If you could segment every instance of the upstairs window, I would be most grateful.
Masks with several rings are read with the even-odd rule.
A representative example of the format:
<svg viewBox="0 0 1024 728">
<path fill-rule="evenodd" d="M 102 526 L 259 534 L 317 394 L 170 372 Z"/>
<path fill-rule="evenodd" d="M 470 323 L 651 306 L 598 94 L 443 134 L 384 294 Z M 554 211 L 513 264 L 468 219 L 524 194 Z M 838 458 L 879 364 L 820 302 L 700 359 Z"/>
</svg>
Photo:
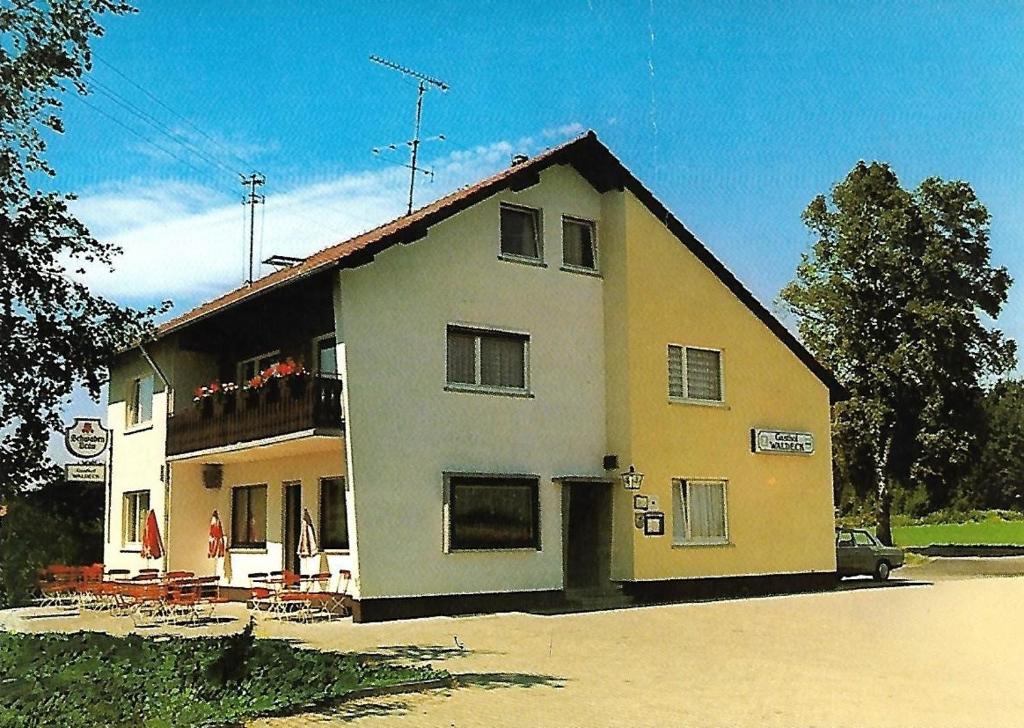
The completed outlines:
<svg viewBox="0 0 1024 728">
<path fill-rule="evenodd" d="M 153 413 L 154 377 L 151 375 L 134 379 L 131 384 L 128 399 L 127 423 L 129 427 L 151 422 Z"/>
<path fill-rule="evenodd" d="M 124 493 L 122 503 L 122 544 L 127 545 L 137 545 L 141 543 L 142 537 L 150 506 L 150 495 L 148 491 L 135 491 Z"/>
<path fill-rule="evenodd" d="M 562 222 L 563 246 L 563 266 L 570 268 L 574 268 L 592 271 L 596 270 L 596 244 L 595 226 L 592 221 L 563 217 Z"/>
<path fill-rule="evenodd" d="M 528 259 L 537 261 L 541 261 L 540 226 L 540 212 L 535 209 L 502 204 L 500 210 L 500 225 L 501 251 L 502 255 Z"/>
<path fill-rule="evenodd" d="M 320 479 L 320 525 L 321 545 L 323 549 L 336 549 L 345 550 L 349 549 L 349 539 L 347 523 L 345 479 L 338 477 Z"/>
<path fill-rule="evenodd" d="M 668 345 L 668 375 L 670 399 L 703 402 L 723 402 L 721 352 L 717 350 Z"/>
<path fill-rule="evenodd" d="M 235 487 L 232 491 L 232 547 L 251 548 L 265 548 L 267 528 L 267 485 L 259 485 Z"/>
<path fill-rule="evenodd" d="M 500 390 L 527 390 L 527 360 L 528 336 L 514 333 L 449 326 L 447 330 L 447 381 L 449 385 Z"/>
<path fill-rule="evenodd" d="M 338 374 L 336 340 L 333 334 L 328 334 L 314 339 L 314 360 L 316 368 L 316 373 L 325 374 Z"/>
<path fill-rule="evenodd" d="M 278 350 L 255 356 L 240 362 L 238 366 L 238 380 L 239 384 L 249 382 L 255 375 L 260 373 L 280 361 L 281 350 Z"/>
</svg>

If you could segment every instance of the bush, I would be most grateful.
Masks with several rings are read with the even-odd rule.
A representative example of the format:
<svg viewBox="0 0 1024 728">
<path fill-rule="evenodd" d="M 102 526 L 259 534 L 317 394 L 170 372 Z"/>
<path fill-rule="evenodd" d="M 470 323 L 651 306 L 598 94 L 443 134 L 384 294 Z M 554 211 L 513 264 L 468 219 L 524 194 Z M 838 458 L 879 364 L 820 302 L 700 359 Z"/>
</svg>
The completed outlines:
<svg viewBox="0 0 1024 728">
<path fill-rule="evenodd" d="M 258 716 L 286 712 L 337 699 L 357 688 L 447 676 L 428 667 L 409 667 L 383 662 L 370 662 L 358 655 L 298 649 L 281 640 L 255 640 L 252 622 L 243 632 L 225 637 L 147 639 L 136 635 L 121 638 L 94 632 L 67 634 L 0 634 L 0 723 L 4 728 L 114 726 L 140 726 L 164 728 L 236 724 Z"/>
</svg>

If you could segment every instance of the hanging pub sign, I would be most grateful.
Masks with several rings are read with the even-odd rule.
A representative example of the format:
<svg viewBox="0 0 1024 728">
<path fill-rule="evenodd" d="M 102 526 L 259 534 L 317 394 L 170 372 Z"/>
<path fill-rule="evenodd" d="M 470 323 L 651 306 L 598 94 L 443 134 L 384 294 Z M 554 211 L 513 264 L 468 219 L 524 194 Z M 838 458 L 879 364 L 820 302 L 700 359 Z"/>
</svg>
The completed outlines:
<svg viewBox="0 0 1024 728">
<path fill-rule="evenodd" d="M 814 454 L 814 439 L 811 433 L 804 432 L 782 431 L 753 428 L 751 432 L 751 450 L 755 453 L 794 454 Z"/>
<path fill-rule="evenodd" d="M 76 457 L 87 459 L 95 457 L 101 454 L 106 450 L 109 440 L 109 431 L 103 427 L 99 418 L 75 418 L 74 423 L 65 430 L 65 442 L 68 452 Z"/>
<path fill-rule="evenodd" d="M 68 482 L 91 483 L 106 483 L 106 467 L 105 463 L 95 462 L 88 462 L 86 463 L 73 463 L 65 465 L 65 477 Z"/>
</svg>

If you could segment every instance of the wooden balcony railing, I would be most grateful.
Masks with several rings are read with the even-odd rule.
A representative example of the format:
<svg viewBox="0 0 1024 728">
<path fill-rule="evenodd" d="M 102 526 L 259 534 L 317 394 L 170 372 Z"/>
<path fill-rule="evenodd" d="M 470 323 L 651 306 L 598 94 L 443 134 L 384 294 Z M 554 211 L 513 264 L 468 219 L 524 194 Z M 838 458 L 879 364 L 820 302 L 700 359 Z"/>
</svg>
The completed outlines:
<svg viewBox="0 0 1024 728">
<path fill-rule="evenodd" d="M 241 390 L 205 398 L 196 406 L 185 405 L 167 417 L 167 455 L 175 455 L 252 441 L 313 429 L 335 430 L 341 428 L 343 420 L 342 397 L 342 381 L 335 375 L 312 375 L 271 380 L 259 390 Z"/>
</svg>

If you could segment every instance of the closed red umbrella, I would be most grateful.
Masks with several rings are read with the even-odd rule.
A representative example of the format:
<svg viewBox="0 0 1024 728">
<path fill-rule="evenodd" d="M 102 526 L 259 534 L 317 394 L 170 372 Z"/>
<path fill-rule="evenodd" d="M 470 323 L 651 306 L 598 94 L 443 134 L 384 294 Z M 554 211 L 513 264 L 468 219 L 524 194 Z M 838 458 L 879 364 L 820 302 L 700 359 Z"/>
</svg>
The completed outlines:
<svg viewBox="0 0 1024 728">
<path fill-rule="evenodd" d="M 141 555 L 148 560 L 161 558 L 163 554 L 163 545 L 159 530 L 157 518 L 154 510 L 150 509 L 143 533 Z"/>
<path fill-rule="evenodd" d="M 210 525 L 208 547 L 208 558 L 220 558 L 225 556 L 226 548 L 226 541 L 222 523 L 217 510 L 214 510 L 212 516 Z"/>
</svg>

